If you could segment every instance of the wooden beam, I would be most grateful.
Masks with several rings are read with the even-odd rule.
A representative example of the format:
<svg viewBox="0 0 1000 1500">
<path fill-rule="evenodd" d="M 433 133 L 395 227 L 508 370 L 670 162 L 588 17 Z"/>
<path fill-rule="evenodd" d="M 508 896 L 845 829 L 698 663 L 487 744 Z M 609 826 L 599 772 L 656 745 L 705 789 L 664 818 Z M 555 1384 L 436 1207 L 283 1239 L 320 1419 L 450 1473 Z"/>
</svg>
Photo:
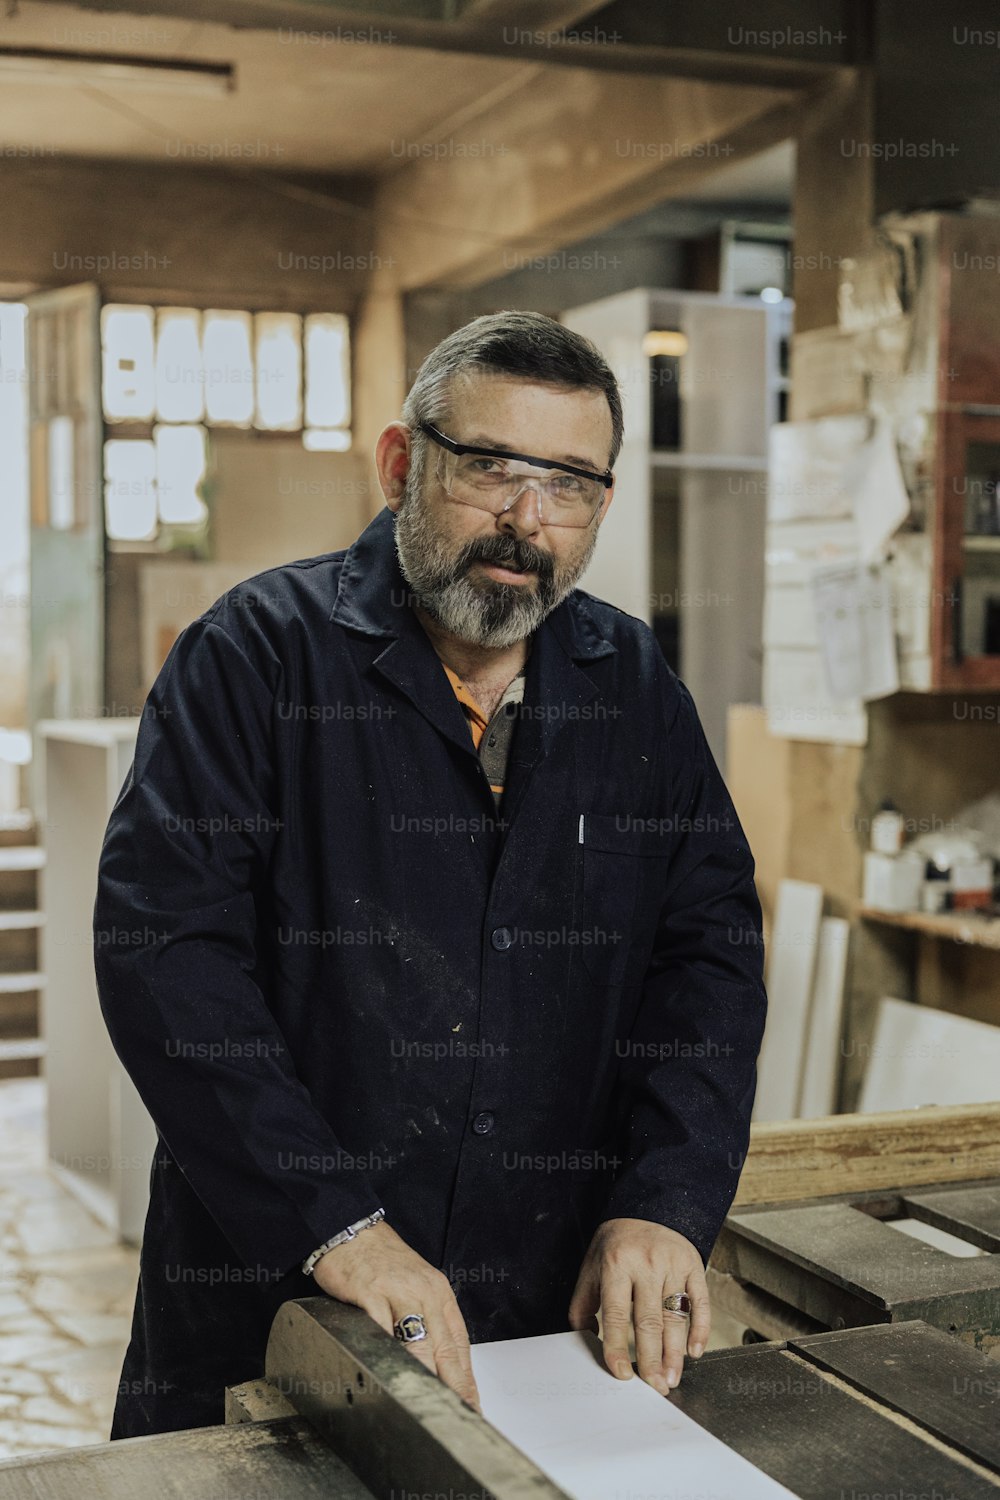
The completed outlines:
<svg viewBox="0 0 1000 1500">
<path fill-rule="evenodd" d="M 837 60 L 826 62 L 783 56 L 777 49 L 770 55 L 699 48 L 627 43 L 622 33 L 600 24 L 601 0 L 469 0 L 454 17 L 443 15 L 444 6 L 408 0 L 384 0 L 376 7 L 344 0 L 333 6 L 314 0 L 138 0 L 83 0 L 83 8 L 142 15 L 165 15 L 247 29 L 288 29 L 314 32 L 349 46 L 359 31 L 367 35 L 358 39 L 363 48 L 375 41 L 397 46 L 549 64 L 553 66 L 698 79 L 741 86 L 802 87 L 822 80 L 837 68 Z"/>
<path fill-rule="evenodd" d="M 926 1108 L 886 1113 L 837 1115 L 809 1121 L 766 1122 L 752 1127 L 750 1145 L 734 1207 L 944 1182 L 970 1181 L 1000 1175 L 1000 1107 L 1000 1103 Z"/>
<path fill-rule="evenodd" d="M 401 289 L 472 285 L 525 266 L 554 249 L 603 230 L 666 199 L 687 193 L 708 174 L 795 135 L 808 102 L 788 91 L 739 89 L 684 80 L 577 73 L 557 75 L 531 69 L 483 115 L 467 118 L 446 140 L 413 142 L 413 159 L 378 181 L 375 199 L 375 252 L 383 263 L 392 258 Z"/>
<path fill-rule="evenodd" d="M 795 240 L 793 270 L 796 333 L 834 326 L 838 323 L 838 298 L 843 260 L 857 255 L 869 238 L 874 214 L 874 165 L 871 157 L 860 153 L 858 145 L 870 141 L 873 131 L 873 79 L 870 69 L 844 70 L 816 100 L 816 106 L 804 120 L 797 144 L 798 155 L 794 201 Z M 793 397 L 795 377 L 794 359 L 792 365 Z"/>
</svg>

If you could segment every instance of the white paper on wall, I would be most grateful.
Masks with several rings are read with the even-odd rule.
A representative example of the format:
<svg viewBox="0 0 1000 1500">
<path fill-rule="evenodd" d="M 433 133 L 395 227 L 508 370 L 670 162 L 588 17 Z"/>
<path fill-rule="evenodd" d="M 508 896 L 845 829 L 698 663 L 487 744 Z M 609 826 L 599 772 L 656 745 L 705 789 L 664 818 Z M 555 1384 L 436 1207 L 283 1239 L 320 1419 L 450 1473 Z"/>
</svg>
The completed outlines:
<svg viewBox="0 0 1000 1500">
<path fill-rule="evenodd" d="M 854 500 L 847 481 L 849 460 L 862 450 L 871 432 L 871 423 L 866 416 L 856 414 L 777 424 L 770 431 L 767 519 L 772 523 L 800 520 L 830 520 L 852 516 Z"/>
<path fill-rule="evenodd" d="M 829 692 L 835 700 L 859 699 L 865 701 L 885 696 L 898 690 L 899 682 L 890 587 L 884 571 L 859 563 L 851 563 L 815 570 L 811 585 L 824 671 Z"/>
<path fill-rule="evenodd" d="M 845 466 L 844 485 L 851 497 L 858 530 L 860 554 L 863 561 L 873 562 L 881 558 L 887 542 L 909 514 L 910 502 L 899 463 L 892 428 L 886 420 L 875 421 L 872 436 L 850 458 Z"/>
</svg>

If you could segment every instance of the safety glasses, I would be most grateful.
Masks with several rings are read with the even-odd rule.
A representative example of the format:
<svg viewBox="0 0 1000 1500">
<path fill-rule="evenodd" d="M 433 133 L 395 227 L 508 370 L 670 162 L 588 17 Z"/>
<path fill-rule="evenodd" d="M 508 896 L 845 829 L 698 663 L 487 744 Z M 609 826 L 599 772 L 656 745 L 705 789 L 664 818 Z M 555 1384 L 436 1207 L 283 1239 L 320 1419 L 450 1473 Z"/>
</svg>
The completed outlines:
<svg viewBox="0 0 1000 1500">
<path fill-rule="evenodd" d="M 537 457 L 494 449 L 479 448 L 457 442 L 424 421 L 419 428 L 442 450 L 438 456 L 437 477 L 449 499 L 498 515 L 512 508 L 525 489 L 532 489 L 538 501 L 540 524 L 583 528 L 591 523 L 607 490 L 614 484 L 613 475 Z"/>
</svg>

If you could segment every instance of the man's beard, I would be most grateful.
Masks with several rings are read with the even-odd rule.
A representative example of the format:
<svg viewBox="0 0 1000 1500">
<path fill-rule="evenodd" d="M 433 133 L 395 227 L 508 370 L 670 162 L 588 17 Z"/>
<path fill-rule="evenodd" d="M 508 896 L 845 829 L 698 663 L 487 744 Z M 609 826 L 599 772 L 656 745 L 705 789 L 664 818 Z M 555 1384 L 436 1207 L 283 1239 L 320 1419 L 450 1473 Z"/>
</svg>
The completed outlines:
<svg viewBox="0 0 1000 1500">
<path fill-rule="evenodd" d="M 560 565 L 553 556 L 508 533 L 497 532 L 473 538 L 455 553 L 443 528 L 434 520 L 422 495 L 422 483 L 411 471 L 406 482 L 403 501 L 395 518 L 395 541 L 401 569 L 419 605 L 448 633 L 484 648 L 507 648 L 528 637 L 571 591 L 591 560 L 597 539 L 598 527 L 592 521 L 587 547 L 578 562 Z M 474 580 L 469 574 L 470 565 L 479 560 L 534 573 L 538 583 L 506 583 L 479 572 Z"/>
</svg>

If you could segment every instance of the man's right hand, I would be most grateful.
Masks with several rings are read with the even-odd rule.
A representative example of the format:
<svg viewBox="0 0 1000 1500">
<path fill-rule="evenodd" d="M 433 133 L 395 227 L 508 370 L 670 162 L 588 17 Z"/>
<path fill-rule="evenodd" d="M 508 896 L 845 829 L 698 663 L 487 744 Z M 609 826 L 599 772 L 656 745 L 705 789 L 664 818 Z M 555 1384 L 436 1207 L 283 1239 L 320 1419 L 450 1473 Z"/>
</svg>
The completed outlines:
<svg viewBox="0 0 1000 1500">
<path fill-rule="evenodd" d="M 478 1412 L 479 1397 L 472 1369 L 469 1336 L 448 1278 L 417 1253 L 383 1220 L 321 1256 L 312 1273 L 321 1290 L 339 1300 L 360 1307 L 390 1335 L 394 1335 L 394 1323 L 409 1312 L 423 1315 L 428 1338 L 404 1346 Z"/>
</svg>

